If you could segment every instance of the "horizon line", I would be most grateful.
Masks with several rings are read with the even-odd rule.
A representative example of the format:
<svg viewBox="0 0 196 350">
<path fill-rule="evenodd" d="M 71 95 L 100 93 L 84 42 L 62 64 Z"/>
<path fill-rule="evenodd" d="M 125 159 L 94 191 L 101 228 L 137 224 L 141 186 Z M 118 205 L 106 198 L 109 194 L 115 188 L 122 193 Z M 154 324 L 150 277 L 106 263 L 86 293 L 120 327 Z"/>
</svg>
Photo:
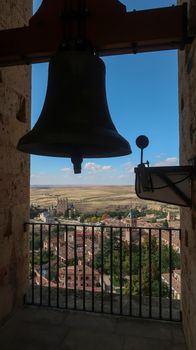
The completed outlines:
<svg viewBox="0 0 196 350">
<path fill-rule="evenodd" d="M 35 185 L 30 185 L 30 187 L 97 187 L 112 186 L 116 186 L 120 187 L 127 186 L 125 187 L 130 186 L 134 186 L 134 184 L 60 184 L 62 185 L 54 184 L 33 184 Z"/>
</svg>

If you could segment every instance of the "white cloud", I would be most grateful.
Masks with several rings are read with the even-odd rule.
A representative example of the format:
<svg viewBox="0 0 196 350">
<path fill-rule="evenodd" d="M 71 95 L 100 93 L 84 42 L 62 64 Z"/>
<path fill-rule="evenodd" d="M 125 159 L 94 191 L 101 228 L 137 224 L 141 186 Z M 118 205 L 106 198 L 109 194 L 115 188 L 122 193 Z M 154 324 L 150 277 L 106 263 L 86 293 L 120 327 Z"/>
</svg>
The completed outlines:
<svg viewBox="0 0 196 350">
<path fill-rule="evenodd" d="M 166 154 L 162 152 L 163 153 L 160 153 L 156 155 L 155 156 L 156 159 L 160 159 L 165 157 L 166 155 Z"/>
<path fill-rule="evenodd" d="M 134 173 L 134 169 L 135 167 L 131 162 L 127 162 L 129 163 L 124 164 L 125 171 L 129 173 Z"/>
<path fill-rule="evenodd" d="M 128 173 L 120 173 L 114 169 L 112 172 L 108 171 L 97 171 L 99 172 L 91 171 L 82 171 L 82 174 L 78 174 L 76 175 L 72 172 L 64 173 L 60 170 L 59 173 L 51 174 L 50 173 L 43 175 L 36 174 L 32 174 L 31 181 L 31 185 L 52 185 L 56 186 L 56 185 L 60 186 L 60 185 L 64 186 L 73 185 L 77 186 L 90 185 L 126 185 L 134 183 L 134 174 Z"/>
<path fill-rule="evenodd" d="M 123 179 L 127 178 L 127 175 L 123 174 L 122 174 L 118 176 L 119 179 Z"/>
<path fill-rule="evenodd" d="M 112 170 L 112 166 L 106 165 L 107 166 L 103 166 L 102 169 L 104 171 Z"/>
<path fill-rule="evenodd" d="M 35 173 L 31 174 L 31 179 L 38 179 L 43 177 L 46 176 L 46 173 L 42 172 L 38 172 L 40 173 Z"/>
<path fill-rule="evenodd" d="M 66 173 L 68 173 L 72 172 L 72 169 L 67 167 L 63 168 L 60 170 Z"/>
<path fill-rule="evenodd" d="M 179 161 L 178 158 L 174 157 L 169 157 L 165 159 L 158 162 L 153 165 L 155 166 L 175 166 L 179 165 Z"/>
<path fill-rule="evenodd" d="M 133 184 L 134 180 L 134 175 L 133 171 L 134 167 L 131 163 L 120 164 L 119 166 L 113 166 L 107 163 L 106 164 L 102 164 L 98 162 L 87 162 L 87 161 L 83 163 L 82 169 L 82 173 L 75 175 L 73 172 L 72 165 L 68 163 L 65 167 L 62 165 L 58 170 L 54 171 L 49 171 L 46 173 L 37 172 L 33 172 L 31 176 L 31 185 L 67 185 L 74 185 L 78 186 L 89 185 L 122 185 Z"/>
<path fill-rule="evenodd" d="M 98 171 L 108 171 L 112 170 L 112 166 L 108 165 L 102 166 L 98 164 L 91 162 L 87 162 L 89 163 L 86 163 L 84 167 L 85 169 L 93 172 Z"/>
</svg>

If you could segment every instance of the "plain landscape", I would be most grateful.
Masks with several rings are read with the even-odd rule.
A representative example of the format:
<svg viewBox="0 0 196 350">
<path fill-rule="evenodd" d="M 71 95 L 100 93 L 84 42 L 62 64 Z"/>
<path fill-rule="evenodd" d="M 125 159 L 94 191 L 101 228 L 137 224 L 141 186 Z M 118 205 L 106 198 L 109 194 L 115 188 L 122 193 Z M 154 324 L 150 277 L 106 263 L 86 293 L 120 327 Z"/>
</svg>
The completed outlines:
<svg viewBox="0 0 196 350">
<path fill-rule="evenodd" d="M 47 208 L 51 206 L 56 204 L 58 198 L 67 198 L 70 203 L 72 202 L 75 206 L 80 212 L 94 212 L 98 211 L 101 212 L 105 212 L 113 210 L 126 210 L 135 207 L 145 205 L 149 205 L 155 208 L 161 205 L 157 202 L 146 201 L 139 199 L 136 195 L 134 186 L 83 186 L 77 187 L 73 186 L 57 187 L 44 186 L 42 187 L 31 187 L 31 203 L 41 207 Z"/>
</svg>

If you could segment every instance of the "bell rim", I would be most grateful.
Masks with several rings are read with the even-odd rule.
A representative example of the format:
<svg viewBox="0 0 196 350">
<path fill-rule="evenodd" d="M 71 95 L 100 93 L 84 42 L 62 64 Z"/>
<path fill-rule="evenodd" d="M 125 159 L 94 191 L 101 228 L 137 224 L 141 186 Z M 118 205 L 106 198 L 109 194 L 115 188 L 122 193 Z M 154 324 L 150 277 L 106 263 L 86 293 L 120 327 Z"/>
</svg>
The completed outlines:
<svg viewBox="0 0 196 350">
<path fill-rule="evenodd" d="M 83 148 L 79 147 L 78 148 L 69 146 L 69 150 L 65 150 L 68 149 L 67 143 L 63 144 L 55 145 L 56 147 L 55 149 L 54 144 L 50 145 L 51 144 L 35 143 L 29 143 L 27 144 L 23 143 L 21 138 L 17 146 L 18 150 L 25 153 L 41 156 L 58 157 L 66 158 L 66 157 L 70 158 L 75 155 L 79 155 L 83 158 L 106 158 L 119 157 L 128 155 L 132 153 L 132 149 L 127 141 L 123 139 L 122 146 L 118 147 L 117 148 L 108 146 L 106 150 L 105 144 L 103 147 L 95 145 L 93 148 L 89 149 L 89 145 L 83 145 Z"/>
</svg>

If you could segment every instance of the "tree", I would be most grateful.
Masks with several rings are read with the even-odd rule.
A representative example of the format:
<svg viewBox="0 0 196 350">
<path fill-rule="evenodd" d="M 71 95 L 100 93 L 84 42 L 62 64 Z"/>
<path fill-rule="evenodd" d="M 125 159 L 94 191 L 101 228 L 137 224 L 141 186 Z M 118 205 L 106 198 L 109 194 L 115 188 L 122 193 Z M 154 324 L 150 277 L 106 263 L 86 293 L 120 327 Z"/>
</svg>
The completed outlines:
<svg viewBox="0 0 196 350">
<path fill-rule="evenodd" d="M 93 217 L 89 218 L 89 220 L 92 224 L 97 222 L 98 220 L 99 219 L 95 216 L 91 216 Z"/>
<path fill-rule="evenodd" d="M 109 218 L 109 215 L 105 213 L 101 216 L 101 220 L 103 221 Z"/>
<path fill-rule="evenodd" d="M 96 254 L 94 263 L 97 270 L 102 271 L 102 267 L 105 274 L 110 275 L 112 267 L 113 279 L 113 284 L 118 288 L 120 284 L 120 266 L 122 271 L 122 279 L 123 293 L 129 294 L 130 282 L 124 277 L 128 276 L 131 278 L 132 292 L 133 295 L 138 295 L 140 292 L 140 287 L 143 296 L 148 296 L 151 287 L 152 296 L 159 296 L 160 290 L 160 273 L 162 273 L 170 271 L 170 263 L 172 270 L 180 267 L 180 254 L 172 249 L 170 250 L 166 244 L 162 244 L 161 249 L 161 261 L 160 258 L 160 248 L 156 238 L 157 237 L 151 237 L 151 246 L 149 246 L 149 239 L 145 238 L 141 245 L 141 251 L 138 242 L 132 243 L 131 252 L 131 267 L 130 264 L 130 257 L 129 246 L 123 240 L 120 245 L 119 235 L 119 231 L 116 231 L 112 237 L 112 266 L 111 265 L 111 238 L 107 237 L 104 239 L 103 254 L 103 268 L 102 265 L 102 261 L 101 250 Z M 164 297 L 168 297 L 168 286 L 161 280 L 161 295 Z M 120 264 L 120 256 L 123 258 Z M 161 262 L 161 272 L 160 269 L 160 260 Z M 140 283 L 140 277 L 141 279 L 141 286 Z M 150 259 L 148 258 L 150 253 Z"/>
<path fill-rule="evenodd" d="M 169 226 L 167 219 L 166 218 L 163 222 L 162 227 L 163 228 L 167 229 Z"/>
<path fill-rule="evenodd" d="M 34 240 L 34 250 L 39 250 L 40 248 L 40 238 L 36 237 Z M 30 240 L 30 250 L 32 250 L 33 244 L 32 240 Z"/>
<path fill-rule="evenodd" d="M 84 223 L 85 221 L 85 217 L 86 216 L 82 215 L 80 217 L 80 223 Z"/>
</svg>

